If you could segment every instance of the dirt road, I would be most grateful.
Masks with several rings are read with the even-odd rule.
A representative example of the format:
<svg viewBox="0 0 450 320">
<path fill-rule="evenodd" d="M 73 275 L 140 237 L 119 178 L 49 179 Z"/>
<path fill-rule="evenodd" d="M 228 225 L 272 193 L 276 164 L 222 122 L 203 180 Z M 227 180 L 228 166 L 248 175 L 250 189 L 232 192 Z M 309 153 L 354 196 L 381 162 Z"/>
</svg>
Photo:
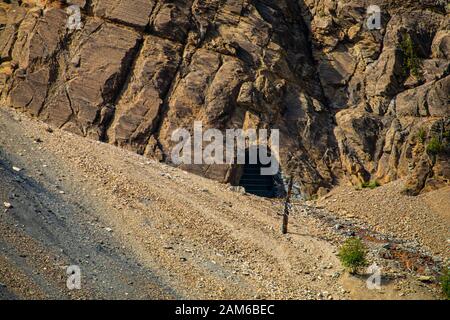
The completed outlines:
<svg viewBox="0 0 450 320">
<path fill-rule="evenodd" d="M 337 246 L 345 237 L 312 213 L 310 207 L 299 204 L 290 224 L 290 232 L 286 237 L 279 232 L 282 203 L 230 191 L 226 186 L 147 159 L 133 153 L 57 130 L 48 133 L 45 125 L 7 109 L 0 108 L 0 202 L 9 201 L 13 207 L 0 213 L 0 298 L 68 298 L 83 299 L 98 298 L 181 298 L 320 299 L 381 298 L 404 299 L 433 299 L 441 298 L 435 286 L 422 284 L 412 275 L 398 269 L 398 278 L 393 278 L 380 290 L 367 290 L 364 279 L 346 276 L 336 256 Z M 64 266 L 78 264 L 83 272 L 83 290 L 69 291 L 65 288 L 66 276 Z"/>
</svg>

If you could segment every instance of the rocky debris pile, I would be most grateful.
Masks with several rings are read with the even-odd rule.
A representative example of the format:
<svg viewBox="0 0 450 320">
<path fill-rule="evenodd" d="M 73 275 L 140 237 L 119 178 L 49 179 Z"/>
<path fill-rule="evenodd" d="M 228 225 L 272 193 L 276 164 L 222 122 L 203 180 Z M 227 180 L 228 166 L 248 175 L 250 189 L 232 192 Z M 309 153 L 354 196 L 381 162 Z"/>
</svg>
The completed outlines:
<svg viewBox="0 0 450 320">
<path fill-rule="evenodd" d="M 170 161 L 171 133 L 179 127 L 192 128 L 194 120 L 202 120 L 206 128 L 267 128 L 280 129 L 282 143 L 280 153 L 283 173 L 297 175 L 303 195 L 324 194 L 333 186 L 346 180 L 356 184 L 376 179 L 382 183 L 409 176 L 406 192 L 411 195 L 448 185 L 450 175 L 448 142 L 450 138 L 449 73 L 450 39 L 448 7 L 441 0 L 401 1 L 374 0 L 370 4 L 379 5 L 382 11 L 382 29 L 369 31 L 365 25 L 367 0 L 252 1 L 220 0 L 173 1 L 157 0 L 122 1 L 118 0 L 66 1 L 81 7 L 82 23 L 78 29 L 67 28 L 68 14 L 64 1 L 35 1 L 15 1 L 0 4 L 0 103 L 28 112 L 54 126 L 84 136 L 111 143 L 162 161 Z M 225 183 L 235 178 L 235 168 L 227 165 L 184 166 L 188 170 Z"/>
</svg>

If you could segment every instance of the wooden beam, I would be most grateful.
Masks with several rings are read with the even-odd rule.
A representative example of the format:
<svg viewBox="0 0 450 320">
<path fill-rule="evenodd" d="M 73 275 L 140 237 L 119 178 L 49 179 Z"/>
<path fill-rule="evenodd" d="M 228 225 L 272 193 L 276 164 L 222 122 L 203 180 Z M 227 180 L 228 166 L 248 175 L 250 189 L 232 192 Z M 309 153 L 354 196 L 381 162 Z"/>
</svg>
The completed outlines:
<svg viewBox="0 0 450 320">
<path fill-rule="evenodd" d="M 292 192 L 293 182 L 293 176 L 291 175 L 288 188 L 288 191 L 285 202 L 283 218 L 282 231 L 283 234 L 287 234 L 288 232 L 289 213 L 290 201 L 291 196 Z"/>
</svg>

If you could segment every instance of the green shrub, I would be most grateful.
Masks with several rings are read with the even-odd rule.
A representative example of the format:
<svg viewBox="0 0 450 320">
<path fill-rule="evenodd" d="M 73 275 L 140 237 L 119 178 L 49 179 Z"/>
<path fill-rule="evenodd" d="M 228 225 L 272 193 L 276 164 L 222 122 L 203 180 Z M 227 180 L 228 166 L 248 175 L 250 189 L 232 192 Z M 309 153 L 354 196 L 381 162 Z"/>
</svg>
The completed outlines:
<svg viewBox="0 0 450 320">
<path fill-rule="evenodd" d="M 355 274 L 359 268 L 364 267 L 367 263 L 366 259 L 367 251 L 364 245 L 360 239 L 356 238 L 350 238 L 343 244 L 339 251 L 338 256 L 341 262 L 345 269 L 349 271 L 351 274 Z"/>
<path fill-rule="evenodd" d="M 433 137 L 427 146 L 427 151 L 429 154 L 436 155 L 440 153 L 443 149 L 443 146 L 441 142 L 437 137 Z"/>
<path fill-rule="evenodd" d="M 401 48 L 403 55 L 404 62 L 403 63 L 403 70 L 404 76 L 412 75 L 417 78 L 421 76 L 421 62 L 417 55 L 415 47 L 410 35 L 409 34 L 405 34 L 401 43 Z"/>
<path fill-rule="evenodd" d="M 448 301 L 449 299 L 450 301 L 450 266 L 445 268 L 443 275 L 441 278 L 441 284 L 442 290 Z"/>
<path fill-rule="evenodd" d="M 422 145 L 425 141 L 426 137 L 426 131 L 422 128 L 420 128 L 418 132 L 417 136 L 421 144 L 422 142 Z"/>
<path fill-rule="evenodd" d="M 380 186 L 379 182 L 375 180 L 368 182 L 363 182 L 361 185 L 362 188 L 367 188 L 374 189 Z"/>
</svg>

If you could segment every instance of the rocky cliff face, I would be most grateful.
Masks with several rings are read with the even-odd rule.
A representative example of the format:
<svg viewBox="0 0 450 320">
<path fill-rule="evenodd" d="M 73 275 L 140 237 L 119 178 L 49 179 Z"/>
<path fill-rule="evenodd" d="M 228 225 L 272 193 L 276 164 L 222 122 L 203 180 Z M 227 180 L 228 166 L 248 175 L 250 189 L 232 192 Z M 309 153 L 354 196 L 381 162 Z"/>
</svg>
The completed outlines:
<svg viewBox="0 0 450 320">
<path fill-rule="evenodd" d="M 26 0 L 0 4 L 0 87 L 2 104 L 20 109 L 53 125 L 78 134 L 114 144 L 163 161 L 170 161 L 171 133 L 179 127 L 192 128 L 194 120 L 202 120 L 205 126 L 222 130 L 229 128 L 267 128 L 280 130 L 280 157 L 283 173 L 296 175 L 303 194 L 322 193 L 336 184 L 349 181 L 355 184 L 375 180 L 384 183 L 403 177 L 409 178 L 407 193 L 413 194 L 450 184 L 449 144 L 450 140 L 450 82 L 449 67 L 450 45 L 450 16 L 446 1 L 318 0 L 108 0 L 36 1 Z M 235 167 L 223 165 L 205 165 L 185 168 L 211 178 L 226 182 L 236 178 Z M 366 9 L 373 3 L 382 8 L 382 29 L 369 31 L 366 25 Z M 82 10 L 82 27 L 75 30 L 67 29 L 68 14 L 65 9 L 68 4 L 78 4 Z"/>
</svg>

